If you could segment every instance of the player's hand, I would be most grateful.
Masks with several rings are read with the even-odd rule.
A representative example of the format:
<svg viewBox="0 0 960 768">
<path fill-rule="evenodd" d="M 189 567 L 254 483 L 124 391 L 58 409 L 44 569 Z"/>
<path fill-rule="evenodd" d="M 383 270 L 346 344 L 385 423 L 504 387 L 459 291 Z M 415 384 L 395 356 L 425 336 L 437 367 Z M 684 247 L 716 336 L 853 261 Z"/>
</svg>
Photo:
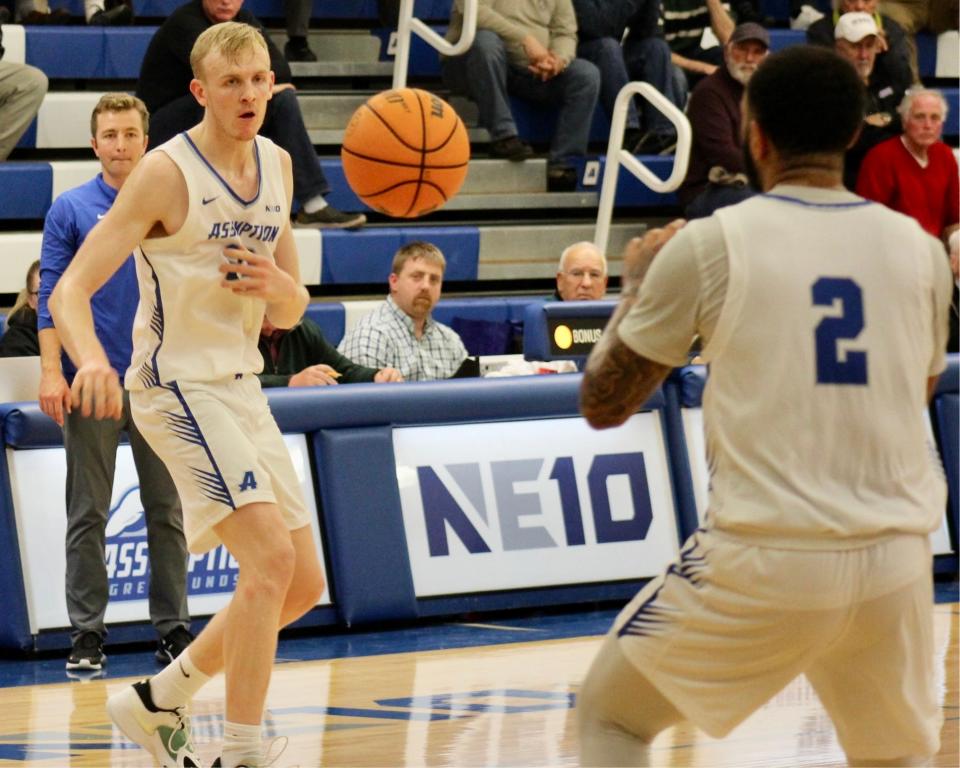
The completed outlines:
<svg viewBox="0 0 960 768">
<path fill-rule="evenodd" d="M 296 86 L 292 83 L 275 83 L 272 87 L 271 91 L 271 95 L 275 95 L 283 91 L 288 90 L 296 90 Z"/>
<path fill-rule="evenodd" d="M 74 379 L 71 391 L 72 408 L 78 408 L 84 417 L 92 416 L 97 419 L 113 418 L 118 420 L 122 417 L 123 405 L 123 391 L 120 385 L 118 375 L 106 360 L 96 360 L 81 365 Z"/>
<path fill-rule="evenodd" d="M 289 381 L 289 386 L 293 387 L 335 385 L 338 384 L 337 379 L 341 375 L 329 365 L 323 364 L 318 364 L 306 368 L 291 377 Z"/>
<path fill-rule="evenodd" d="M 387 367 L 379 370 L 375 375 L 374 380 L 375 383 L 388 383 L 403 382 L 404 378 L 401 372 L 394 368 Z"/>
<path fill-rule="evenodd" d="M 227 261 L 218 267 L 223 276 L 221 286 L 239 296 L 261 299 L 268 303 L 285 302 L 295 298 L 298 293 L 298 285 L 290 275 L 278 267 L 272 258 L 257 254 L 240 245 L 232 245 L 224 248 L 223 253 Z"/>
<path fill-rule="evenodd" d="M 623 292 L 636 291 L 639 287 L 650 265 L 657 254 L 670 239 L 685 225 L 686 221 L 678 218 L 661 228 L 655 228 L 647 231 L 643 237 L 632 238 L 626 246 L 623 257 L 622 276 Z"/>
<path fill-rule="evenodd" d="M 72 409 L 70 388 L 61 371 L 45 370 L 41 370 L 41 376 L 38 397 L 40 409 L 62 427 L 64 422 L 64 413 L 70 413 Z"/>
</svg>

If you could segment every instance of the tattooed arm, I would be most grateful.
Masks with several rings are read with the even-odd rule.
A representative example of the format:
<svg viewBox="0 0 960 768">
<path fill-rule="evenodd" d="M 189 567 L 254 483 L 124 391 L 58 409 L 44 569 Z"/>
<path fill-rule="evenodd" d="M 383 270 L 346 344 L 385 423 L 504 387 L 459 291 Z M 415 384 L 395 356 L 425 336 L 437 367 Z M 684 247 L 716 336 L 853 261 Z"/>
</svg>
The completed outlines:
<svg viewBox="0 0 960 768">
<path fill-rule="evenodd" d="M 625 422 L 660 385 L 669 373 L 671 368 L 638 355 L 619 339 L 616 329 L 637 300 L 640 287 L 653 258 L 685 223 L 679 219 L 663 228 L 648 231 L 644 237 L 631 239 L 624 252 L 621 299 L 600 340 L 594 347 L 587 362 L 580 394 L 580 411 L 592 426 L 599 429 L 617 426 Z"/>
</svg>

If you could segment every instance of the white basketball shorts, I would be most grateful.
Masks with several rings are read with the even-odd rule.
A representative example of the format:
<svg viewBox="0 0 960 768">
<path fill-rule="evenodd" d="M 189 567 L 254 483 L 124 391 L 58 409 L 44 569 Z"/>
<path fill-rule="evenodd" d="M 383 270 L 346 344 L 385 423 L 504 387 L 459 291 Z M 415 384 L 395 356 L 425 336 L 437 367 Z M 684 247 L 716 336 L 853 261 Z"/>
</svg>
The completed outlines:
<svg viewBox="0 0 960 768">
<path fill-rule="evenodd" d="M 169 470 L 180 496 L 184 518 L 184 529 L 189 550 L 198 555 L 218 545 L 220 541 L 213 527 L 236 509 L 255 502 L 276 503 L 289 529 L 294 530 L 310 524 L 310 517 L 303 500 L 299 482 L 287 449 L 256 376 L 246 375 L 226 380 L 199 383 L 179 382 L 130 393 L 131 412 L 142 434 Z"/>
<path fill-rule="evenodd" d="M 894 536 L 861 548 L 826 551 L 764 548 L 711 531 L 698 531 L 686 542 L 678 560 L 643 589 L 618 616 L 613 628 L 623 654 L 683 715 L 714 737 L 723 736 L 802 673 L 806 674 L 833 721 L 846 755 L 881 759 L 933 754 L 938 750 L 942 711 L 936 696 L 931 553 L 925 536 Z"/>
</svg>

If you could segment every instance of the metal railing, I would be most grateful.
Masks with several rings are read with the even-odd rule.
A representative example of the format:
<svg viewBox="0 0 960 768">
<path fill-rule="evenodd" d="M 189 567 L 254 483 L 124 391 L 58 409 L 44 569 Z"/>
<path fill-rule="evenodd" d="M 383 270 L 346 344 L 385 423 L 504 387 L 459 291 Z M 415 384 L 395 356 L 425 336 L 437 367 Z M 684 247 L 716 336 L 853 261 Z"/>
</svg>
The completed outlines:
<svg viewBox="0 0 960 768">
<path fill-rule="evenodd" d="M 459 40 L 455 43 L 449 42 L 430 28 L 419 19 L 413 17 L 415 0 L 402 0 L 399 14 L 392 88 L 399 89 L 406 87 L 410 52 L 413 32 L 443 55 L 454 56 L 464 53 L 471 47 L 476 33 L 477 0 L 464 0 L 463 24 Z"/>
<path fill-rule="evenodd" d="M 650 189 L 657 192 L 671 192 L 679 187 L 686 175 L 688 165 L 692 134 L 688 118 L 650 83 L 634 81 L 623 87 L 618 95 L 613 113 L 598 211 L 594 242 L 601 252 L 605 254 L 609 238 L 610 226 L 620 167 L 622 165 Z M 672 171 L 668 179 L 662 180 L 627 150 L 622 149 L 622 144 L 629 102 L 637 94 L 646 99 L 674 125 L 677 135 L 677 143 Z"/>
</svg>

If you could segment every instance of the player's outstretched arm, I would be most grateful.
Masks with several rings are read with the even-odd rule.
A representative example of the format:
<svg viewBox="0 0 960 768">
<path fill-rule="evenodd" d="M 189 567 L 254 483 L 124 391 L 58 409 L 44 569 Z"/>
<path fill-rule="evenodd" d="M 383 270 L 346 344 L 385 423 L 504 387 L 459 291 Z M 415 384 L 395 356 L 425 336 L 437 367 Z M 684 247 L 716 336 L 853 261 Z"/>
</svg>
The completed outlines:
<svg viewBox="0 0 960 768">
<path fill-rule="evenodd" d="M 91 231 L 69 266 L 64 272 L 50 297 L 49 305 L 62 344 L 77 365 L 78 371 L 72 387 L 72 403 L 85 416 L 120 418 L 122 411 L 122 394 L 117 373 L 113 370 L 95 332 L 90 304 L 91 297 L 118 269 L 153 228 L 159 226 L 170 232 L 176 231 L 186 210 L 186 190 L 182 175 L 170 159 L 162 153 L 152 153 L 141 161 L 124 184 L 109 212 Z"/>
<path fill-rule="evenodd" d="M 621 299 L 601 338 L 594 347 L 587 362 L 580 394 L 580 411 L 594 428 L 606 428 L 621 425 L 649 398 L 670 372 L 670 367 L 653 361 L 639 355 L 621 341 L 616 331 L 624 317 L 636 303 L 640 287 L 653 258 L 683 225 L 684 221 L 678 220 L 661 229 L 650 230 L 643 238 L 635 238 L 629 242 L 624 254 Z"/>
</svg>

